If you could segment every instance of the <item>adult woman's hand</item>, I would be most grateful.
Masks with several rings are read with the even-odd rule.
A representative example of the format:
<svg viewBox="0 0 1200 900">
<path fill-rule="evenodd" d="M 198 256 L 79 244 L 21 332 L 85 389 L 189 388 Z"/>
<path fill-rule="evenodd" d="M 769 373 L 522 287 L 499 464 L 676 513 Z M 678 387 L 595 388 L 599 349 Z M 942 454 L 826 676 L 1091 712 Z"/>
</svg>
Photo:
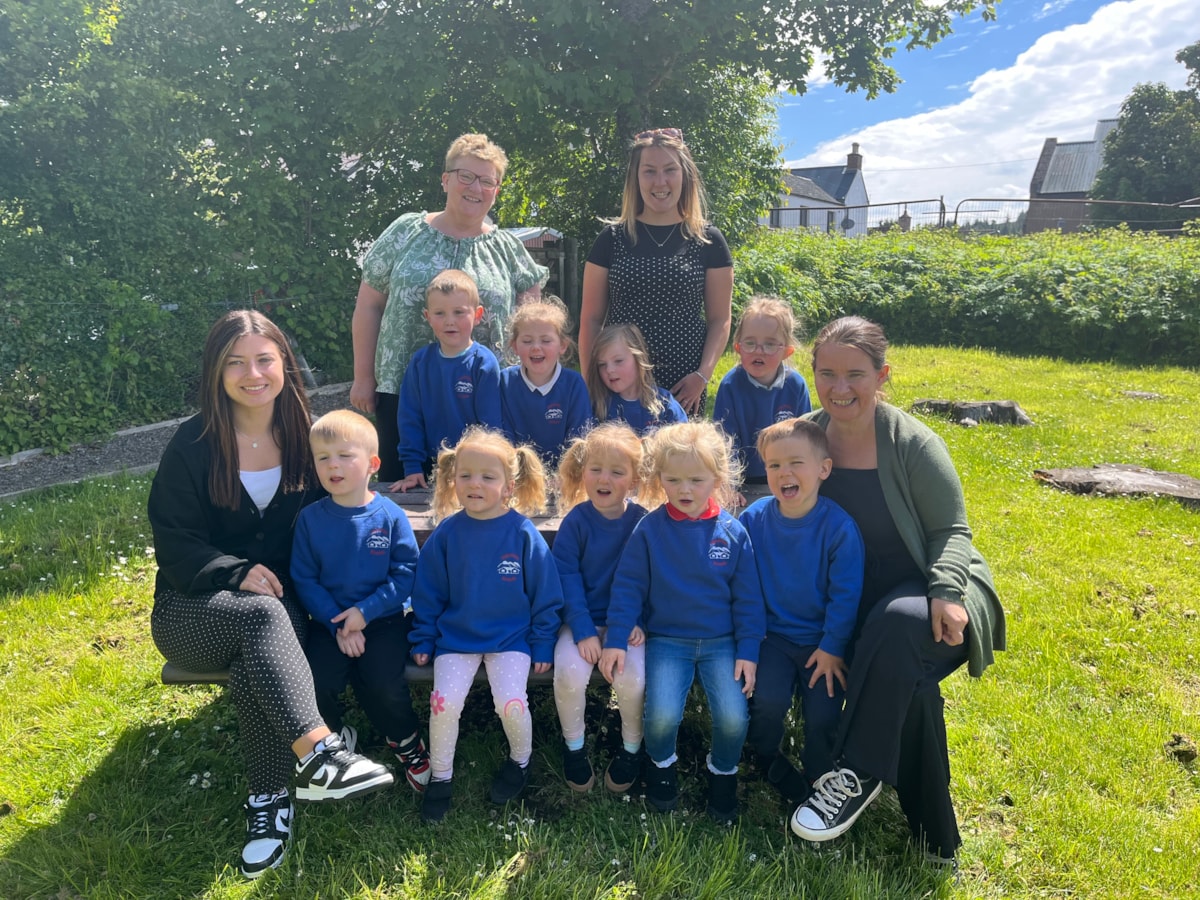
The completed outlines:
<svg viewBox="0 0 1200 900">
<path fill-rule="evenodd" d="M 239 590 L 252 593 L 280 597 L 284 596 L 282 584 L 275 574 L 267 566 L 260 564 L 255 564 L 249 571 L 239 586 Z"/>
<path fill-rule="evenodd" d="M 696 414 L 700 409 L 703 395 L 708 383 L 702 374 L 698 371 L 689 374 L 672 386 L 671 391 L 685 411 L 690 415 Z"/>
<path fill-rule="evenodd" d="M 964 605 L 938 598 L 930 598 L 930 617 L 934 642 L 943 642 L 951 646 L 963 644 L 965 631 L 970 618 Z"/>
<path fill-rule="evenodd" d="M 732 266 L 705 270 L 704 306 L 707 332 L 701 355 L 699 370 L 686 376 L 672 387 L 672 392 L 688 414 L 693 415 L 700 412 L 704 392 L 721 356 L 727 347 L 732 323 L 732 292 L 734 280 L 734 271 Z"/>
</svg>

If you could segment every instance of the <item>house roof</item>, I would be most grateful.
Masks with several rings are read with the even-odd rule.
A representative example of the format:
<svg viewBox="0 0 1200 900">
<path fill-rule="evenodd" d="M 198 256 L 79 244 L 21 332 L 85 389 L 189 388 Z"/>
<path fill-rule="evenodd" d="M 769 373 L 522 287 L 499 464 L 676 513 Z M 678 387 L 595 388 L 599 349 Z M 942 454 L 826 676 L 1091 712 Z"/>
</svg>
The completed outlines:
<svg viewBox="0 0 1200 900">
<path fill-rule="evenodd" d="M 844 203 L 847 195 L 856 177 L 862 170 L 850 169 L 843 165 L 791 168 L 791 175 L 799 176 L 812 181 L 817 187 L 839 203 Z"/>
<path fill-rule="evenodd" d="M 785 185 L 791 195 L 831 204 L 839 204 L 839 200 L 831 195 L 810 178 L 785 172 L 783 179 Z"/>
<path fill-rule="evenodd" d="M 1115 118 L 1097 121 L 1093 139 L 1089 141 L 1067 142 L 1056 145 L 1039 192 L 1041 194 L 1086 193 L 1090 190 L 1103 163 L 1104 139 L 1117 123 Z"/>
</svg>

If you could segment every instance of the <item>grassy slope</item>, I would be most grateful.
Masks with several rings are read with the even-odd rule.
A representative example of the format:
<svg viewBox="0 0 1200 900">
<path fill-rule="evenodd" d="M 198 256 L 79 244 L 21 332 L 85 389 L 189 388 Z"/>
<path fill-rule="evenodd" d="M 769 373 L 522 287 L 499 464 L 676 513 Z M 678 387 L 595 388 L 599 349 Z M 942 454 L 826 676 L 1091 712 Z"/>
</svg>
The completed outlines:
<svg viewBox="0 0 1200 900">
<path fill-rule="evenodd" d="M 700 771 L 705 722 L 695 710 L 685 722 L 684 812 L 667 819 L 646 814 L 640 801 L 571 796 L 557 777 L 556 725 L 550 693 L 534 693 L 536 775 L 525 810 L 494 810 L 481 799 L 503 743 L 486 697 L 476 697 L 464 721 L 455 809 L 446 827 L 425 830 L 415 822 L 416 800 L 402 790 L 343 806 L 302 809 L 292 854 L 284 867 L 251 886 L 229 868 L 241 841 L 243 785 L 232 710 L 216 689 L 162 687 L 148 626 L 153 568 L 143 510 L 146 478 L 55 489 L 0 508 L 0 735 L 6 763 L 0 770 L 0 897 L 360 897 L 760 897 L 1011 896 L 1176 897 L 1191 895 L 1200 881 L 1200 778 L 1164 747 L 1175 732 L 1200 739 L 1199 513 L 1167 500 L 1096 499 L 1059 493 L 1032 480 L 1033 468 L 1127 461 L 1200 476 L 1200 376 L 1196 372 L 1071 365 L 936 348 L 896 348 L 891 396 L 903 407 L 918 397 L 1016 399 L 1037 423 L 1034 428 L 961 428 L 935 421 L 960 468 L 978 544 L 990 561 L 1009 614 L 1010 649 L 980 682 L 956 674 L 946 685 L 954 790 L 965 839 L 963 877 L 957 886 L 916 863 L 895 800 L 886 794 L 849 836 L 817 854 L 787 834 L 783 812 L 762 784 L 746 778 L 741 828 L 728 832 L 704 820 Z M 598 762 L 616 739 L 616 718 L 596 697 Z M 1160 400 L 1129 400 L 1122 390 L 1158 391 Z"/>
</svg>

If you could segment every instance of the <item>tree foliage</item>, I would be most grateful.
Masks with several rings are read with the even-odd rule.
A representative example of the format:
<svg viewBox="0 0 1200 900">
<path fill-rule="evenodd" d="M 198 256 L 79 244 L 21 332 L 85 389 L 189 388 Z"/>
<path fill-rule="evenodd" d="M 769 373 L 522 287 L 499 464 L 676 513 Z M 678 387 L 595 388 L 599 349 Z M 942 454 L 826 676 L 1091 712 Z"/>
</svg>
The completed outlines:
<svg viewBox="0 0 1200 900">
<path fill-rule="evenodd" d="M 1175 58 L 1189 69 L 1188 89 L 1173 91 L 1161 83 L 1137 85 L 1123 103 L 1117 125 L 1105 140 L 1104 163 L 1090 194 L 1097 199 L 1175 204 L 1200 196 L 1200 40 L 1177 53 Z M 1114 207 L 1117 217 L 1134 227 L 1152 229 L 1165 223 L 1177 225 L 1181 218 L 1194 217 L 1197 211 L 1153 210 L 1131 207 Z"/>
</svg>

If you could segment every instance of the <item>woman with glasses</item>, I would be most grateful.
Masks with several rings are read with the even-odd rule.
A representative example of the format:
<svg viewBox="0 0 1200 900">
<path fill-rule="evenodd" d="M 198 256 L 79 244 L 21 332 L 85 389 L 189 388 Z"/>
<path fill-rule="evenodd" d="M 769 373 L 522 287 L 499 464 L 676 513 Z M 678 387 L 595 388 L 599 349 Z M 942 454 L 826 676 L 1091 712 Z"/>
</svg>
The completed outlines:
<svg viewBox="0 0 1200 900">
<path fill-rule="evenodd" d="M 363 259 L 363 273 L 352 321 L 354 377 L 349 400 L 354 407 L 375 415 L 382 461 L 378 477 L 383 482 L 397 482 L 404 474 L 398 455 L 397 407 L 402 377 L 412 355 L 433 338 L 422 316 L 427 285 L 439 271 L 453 268 L 467 272 L 477 284 L 485 315 L 475 331 L 476 340 L 496 351 L 503 343 L 503 326 L 515 304 L 538 296 L 549 275 L 546 268 L 536 264 L 519 240 L 486 220 L 498 194 L 508 162 L 505 152 L 483 134 L 464 134 L 454 141 L 447 152 L 441 182 L 447 200 L 442 211 L 404 213 L 384 230 Z"/>
<path fill-rule="evenodd" d="M 638 133 L 631 146 L 620 217 L 609 221 L 591 249 L 584 271 L 579 341 L 582 370 L 587 371 L 594 341 L 604 324 L 635 323 L 646 337 L 657 383 L 670 390 L 689 414 L 702 413 L 709 381 L 729 338 L 732 314 L 733 259 L 721 232 L 705 221 L 705 197 L 699 172 L 679 128 L 664 128 Z"/>
</svg>

